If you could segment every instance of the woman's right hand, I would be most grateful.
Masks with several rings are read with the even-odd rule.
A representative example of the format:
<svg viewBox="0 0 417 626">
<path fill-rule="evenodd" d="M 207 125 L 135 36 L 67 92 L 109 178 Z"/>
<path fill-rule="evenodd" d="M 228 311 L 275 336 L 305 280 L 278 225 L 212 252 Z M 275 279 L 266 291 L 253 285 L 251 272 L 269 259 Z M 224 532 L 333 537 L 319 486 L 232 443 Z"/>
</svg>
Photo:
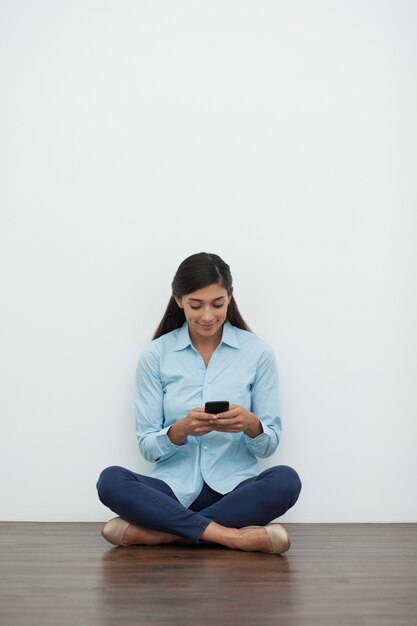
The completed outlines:
<svg viewBox="0 0 417 626">
<path fill-rule="evenodd" d="M 212 431 L 216 422 L 215 416 L 211 414 L 205 413 L 203 407 L 197 407 L 190 410 L 186 417 L 181 419 L 170 427 L 167 433 L 168 436 L 174 444 L 181 445 L 185 443 L 189 435 L 201 436 Z"/>
<path fill-rule="evenodd" d="M 210 432 L 213 430 L 216 419 L 214 415 L 204 412 L 204 408 L 198 407 L 189 411 L 186 417 L 181 420 L 186 436 L 192 435 L 195 436 L 201 436 Z"/>
</svg>

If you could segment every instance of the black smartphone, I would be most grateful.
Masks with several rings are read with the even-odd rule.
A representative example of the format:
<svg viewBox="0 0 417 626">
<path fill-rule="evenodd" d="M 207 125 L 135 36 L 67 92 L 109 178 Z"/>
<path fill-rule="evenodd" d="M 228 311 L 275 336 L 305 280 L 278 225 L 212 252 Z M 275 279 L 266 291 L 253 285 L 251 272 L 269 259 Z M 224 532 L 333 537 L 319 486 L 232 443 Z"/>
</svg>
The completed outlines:
<svg viewBox="0 0 417 626">
<path fill-rule="evenodd" d="M 229 402 L 227 401 L 210 401 L 205 403 L 205 411 L 206 413 L 215 414 L 221 413 L 229 410 Z"/>
</svg>

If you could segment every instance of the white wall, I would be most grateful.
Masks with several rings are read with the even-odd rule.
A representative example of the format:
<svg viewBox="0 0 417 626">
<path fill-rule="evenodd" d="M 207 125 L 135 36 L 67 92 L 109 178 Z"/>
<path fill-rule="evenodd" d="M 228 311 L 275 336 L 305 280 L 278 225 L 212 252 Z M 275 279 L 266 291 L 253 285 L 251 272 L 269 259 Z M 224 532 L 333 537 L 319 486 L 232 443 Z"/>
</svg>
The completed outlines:
<svg viewBox="0 0 417 626">
<path fill-rule="evenodd" d="M 0 5 L 1 87 L 0 109 L 1 153 L 1 379 L 0 520 L 104 520 L 112 515 L 96 498 L 95 483 L 101 468 L 117 463 L 145 473 L 149 466 L 140 458 L 134 434 L 134 375 L 138 355 L 153 333 L 169 299 L 171 280 L 181 260 L 202 250 L 220 254 L 232 267 L 237 302 L 249 325 L 275 348 L 280 372 L 284 433 L 278 452 L 260 467 L 286 462 L 298 470 L 305 485 L 298 504 L 284 519 L 298 522 L 416 521 L 417 320 L 417 263 L 416 242 L 417 87 L 416 3 L 403 0 L 309 1 L 230 1 L 3 0 Z"/>
</svg>

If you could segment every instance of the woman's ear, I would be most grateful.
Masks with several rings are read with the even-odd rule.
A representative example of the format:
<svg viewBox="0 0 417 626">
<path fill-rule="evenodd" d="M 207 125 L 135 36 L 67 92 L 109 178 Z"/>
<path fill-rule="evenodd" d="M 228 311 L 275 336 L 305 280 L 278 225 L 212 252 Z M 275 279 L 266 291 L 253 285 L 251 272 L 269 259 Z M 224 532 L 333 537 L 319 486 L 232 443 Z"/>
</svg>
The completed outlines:
<svg viewBox="0 0 417 626">
<path fill-rule="evenodd" d="M 183 299 L 179 297 L 174 294 L 173 295 L 173 296 L 177 304 L 180 308 L 183 308 L 183 306 L 181 302 L 182 300 Z"/>
</svg>

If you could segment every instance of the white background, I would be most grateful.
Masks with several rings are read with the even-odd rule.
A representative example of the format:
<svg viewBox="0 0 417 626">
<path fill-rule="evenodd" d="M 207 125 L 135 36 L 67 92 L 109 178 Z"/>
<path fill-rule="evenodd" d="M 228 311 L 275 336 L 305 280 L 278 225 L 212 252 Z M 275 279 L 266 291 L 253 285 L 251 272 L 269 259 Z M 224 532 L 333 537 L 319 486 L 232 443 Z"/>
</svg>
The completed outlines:
<svg viewBox="0 0 417 626">
<path fill-rule="evenodd" d="M 416 521 L 417 320 L 417 169 L 417 4 L 406 0 L 305 1 L 3 0 L 0 5 L 1 259 L 1 366 L 0 520 L 101 521 L 113 516 L 97 499 L 95 485 L 100 469 L 116 463 L 144 473 L 150 468 L 139 454 L 134 432 L 134 376 L 138 356 L 158 325 L 170 296 L 170 283 L 180 262 L 192 253 L 206 251 L 220 254 L 231 266 L 237 302 L 247 323 L 274 348 L 280 372 L 283 436 L 277 452 L 260 466 L 287 463 L 298 469 L 304 485 L 298 504 L 283 520 L 303 522 Z"/>
</svg>

